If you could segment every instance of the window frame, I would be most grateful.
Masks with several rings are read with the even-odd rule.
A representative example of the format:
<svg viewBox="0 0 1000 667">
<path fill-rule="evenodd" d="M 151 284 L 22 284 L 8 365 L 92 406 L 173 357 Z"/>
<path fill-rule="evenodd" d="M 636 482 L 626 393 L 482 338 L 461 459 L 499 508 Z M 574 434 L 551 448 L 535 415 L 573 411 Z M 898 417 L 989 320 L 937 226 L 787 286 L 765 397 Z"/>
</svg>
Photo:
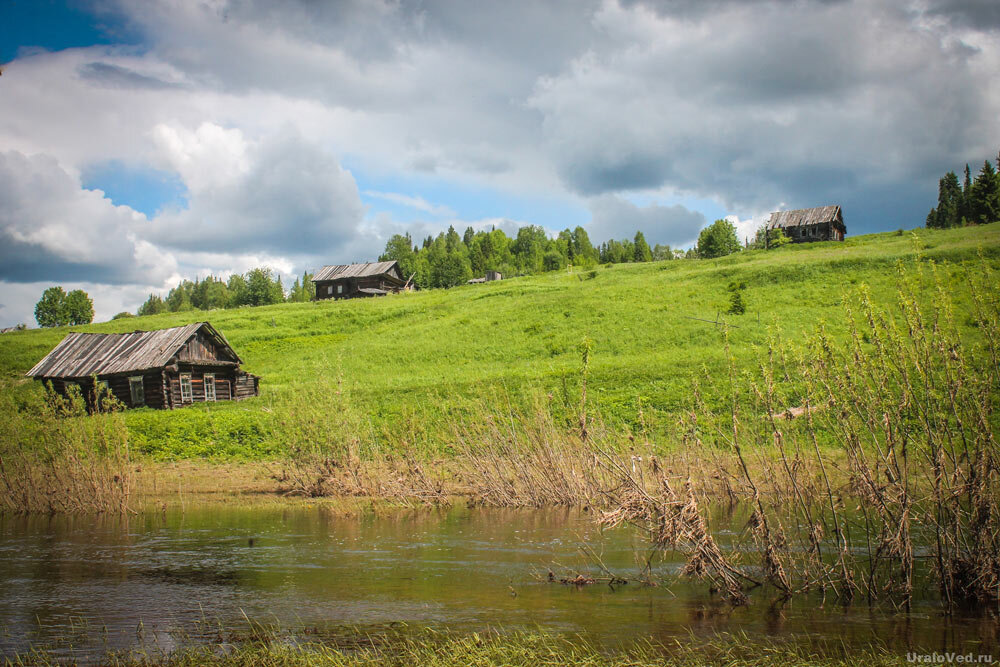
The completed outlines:
<svg viewBox="0 0 1000 667">
<path fill-rule="evenodd" d="M 217 396 L 215 382 L 215 373 L 207 373 L 203 375 L 205 399 L 206 402 L 217 402 Z M 211 392 L 209 391 L 209 387 L 211 387 Z"/>
<path fill-rule="evenodd" d="M 130 398 L 132 405 L 145 405 L 144 388 L 144 380 L 142 375 L 136 376 L 129 376 L 129 384 Z M 137 383 L 139 389 L 138 394 L 138 401 L 136 391 L 135 389 Z"/>
<path fill-rule="evenodd" d="M 191 373 L 180 373 L 179 378 L 181 398 L 181 403 L 193 403 L 193 389 Z M 187 391 L 185 396 L 185 387 Z"/>
</svg>

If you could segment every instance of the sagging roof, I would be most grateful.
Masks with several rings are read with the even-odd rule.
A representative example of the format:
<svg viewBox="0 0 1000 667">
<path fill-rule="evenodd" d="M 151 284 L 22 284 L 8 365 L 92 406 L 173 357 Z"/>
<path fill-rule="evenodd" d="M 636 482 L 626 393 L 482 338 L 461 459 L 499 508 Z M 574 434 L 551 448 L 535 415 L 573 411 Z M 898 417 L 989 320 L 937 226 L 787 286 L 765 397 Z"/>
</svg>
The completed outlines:
<svg viewBox="0 0 1000 667">
<path fill-rule="evenodd" d="M 25 374 L 31 377 L 85 378 L 94 375 L 105 375 L 153 369 L 166 366 L 174 355 L 199 331 L 230 352 L 238 362 L 242 362 L 225 338 L 206 321 L 184 326 L 152 331 L 138 331 L 121 334 L 108 334 L 71 332 L 47 355 Z"/>
<path fill-rule="evenodd" d="M 773 212 L 770 217 L 768 223 L 770 228 L 780 227 L 784 228 L 816 224 L 821 224 L 834 221 L 841 221 L 839 205 L 827 206 L 812 208 Z"/>
<path fill-rule="evenodd" d="M 312 277 L 312 282 L 340 279 L 340 278 L 373 276 L 387 274 L 395 267 L 398 274 L 399 270 L 396 261 L 384 261 L 386 262 L 365 263 L 342 265 L 333 265 L 325 266 Z"/>
</svg>

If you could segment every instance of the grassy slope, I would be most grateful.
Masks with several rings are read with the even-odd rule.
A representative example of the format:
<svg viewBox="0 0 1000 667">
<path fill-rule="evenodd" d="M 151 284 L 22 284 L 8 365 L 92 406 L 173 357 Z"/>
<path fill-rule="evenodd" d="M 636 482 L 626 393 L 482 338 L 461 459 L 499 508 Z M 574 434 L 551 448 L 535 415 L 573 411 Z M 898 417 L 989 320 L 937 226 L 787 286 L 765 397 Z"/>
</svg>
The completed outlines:
<svg viewBox="0 0 1000 667">
<path fill-rule="evenodd" d="M 281 305 L 249 309 L 177 313 L 91 325 L 73 330 L 115 332 L 166 327 L 207 319 L 225 335 L 244 359 L 246 370 L 262 375 L 261 398 L 238 404 L 223 403 L 171 412 L 133 411 L 126 417 L 139 447 L 158 457 L 214 456 L 259 458 L 280 454 L 284 446 L 271 435 L 273 426 L 297 416 L 304 401 L 314 407 L 318 396 L 337 390 L 349 397 L 373 432 L 388 432 L 438 449 L 455 419 L 477 414 L 483 400 L 525 402 L 527 395 L 551 393 L 553 409 L 570 414 L 578 393 L 580 358 L 577 346 L 586 335 L 595 342 L 588 389 L 607 420 L 636 422 L 640 398 L 644 421 L 656 431 L 667 431 L 688 402 L 692 376 L 701 372 L 717 378 L 727 374 L 721 335 L 714 325 L 687 318 L 713 319 L 728 307 L 728 283 L 745 281 L 746 315 L 726 318 L 738 327 L 729 337 L 739 365 L 750 366 L 756 357 L 752 347 L 766 342 L 769 331 L 786 340 L 801 341 L 823 321 L 835 337 L 844 336 L 843 296 L 867 284 L 876 303 L 893 302 L 897 262 L 912 263 L 920 245 L 924 256 L 949 263 L 946 280 L 961 280 L 958 264 L 975 261 L 981 247 L 992 265 L 1000 266 L 1000 225 L 942 231 L 925 230 L 854 237 L 845 242 L 799 245 L 768 252 L 752 251 L 716 260 L 680 261 L 599 267 L 593 279 L 590 272 L 548 274 L 447 290 L 433 290 L 378 299 Z M 0 377 L 33 389 L 18 378 L 64 336 L 68 328 L 9 333 L 0 340 Z"/>
</svg>

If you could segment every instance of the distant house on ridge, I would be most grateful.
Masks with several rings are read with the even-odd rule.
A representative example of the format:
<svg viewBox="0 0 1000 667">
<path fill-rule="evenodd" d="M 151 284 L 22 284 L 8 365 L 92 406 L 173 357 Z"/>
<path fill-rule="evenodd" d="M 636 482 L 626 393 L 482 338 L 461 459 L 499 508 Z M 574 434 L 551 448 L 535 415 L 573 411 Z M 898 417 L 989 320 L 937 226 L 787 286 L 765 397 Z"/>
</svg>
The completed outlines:
<svg viewBox="0 0 1000 667">
<path fill-rule="evenodd" d="M 407 285 L 397 261 L 324 266 L 311 278 L 316 288 L 315 300 L 381 296 L 402 291 Z"/>
<path fill-rule="evenodd" d="M 780 229 L 795 242 L 825 241 L 830 240 L 843 241 L 846 234 L 846 228 L 840 206 L 836 205 L 776 212 L 772 213 L 767 224 L 767 229 Z"/>
<path fill-rule="evenodd" d="M 502 280 L 502 275 L 500 272 L 492 270 L 487 270 L 484 278 L 474 278 L 467 281 L 468 284 L 476 284 L 494 281 Z"/>
<path fill-rule="evenodd" d="M 240 369 L 241 359 L 222 335 L 206 321 L 173 328 L 117 334 L 81 333 L 71 332 L 25 375 L 51 384 L 55 390 L 65 395 L 70 384 L 80 387 L 90 406 L 94 407 L 101 394 L 98 389 L 108 392 L 128 407 L 177 408 L 197 402 L 242 399 L 259 395 L 259 377 Z"/>
</svg>

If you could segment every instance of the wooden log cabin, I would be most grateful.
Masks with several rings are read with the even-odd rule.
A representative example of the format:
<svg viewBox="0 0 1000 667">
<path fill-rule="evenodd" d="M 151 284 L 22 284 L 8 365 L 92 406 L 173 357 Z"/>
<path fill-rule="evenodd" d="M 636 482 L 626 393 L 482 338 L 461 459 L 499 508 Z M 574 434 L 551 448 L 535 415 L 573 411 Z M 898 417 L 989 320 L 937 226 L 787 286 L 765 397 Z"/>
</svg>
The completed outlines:
<svg viewBox="0 0 1000 667">
<path fill-rule="evenodd" d="M 90 408 L 99 407 L 103 396 L 109 393 L 127 407 L 177 408 L 194 403 L 243 399 L 259 395 L 259 378 L 239 368 L 242 361 L 223 336 L 206 321 L 175 328 L 119 334 L 70 333 L 47 355 L 28 372 L 27 376 L 48 383 L 64 396 L 72 384 L 79 386 Z"/>
<path fill-rule="evenodd" d="M 380 296 L 405 290 L 407 283 L 403 277 L 401 269 L 396 261 L 325 266 L 314 274 L 312 280 L 316 288 L 315 300 L 369 297 Z"/>
<path fill-rule="evenodd" d="M 841 208 L 837 205 L 775 212 L 771 214 L 768 223 L 768 229 L 781 229 L 795 243 L 829 240 L 843 241 L 846 234 L 846 229 Z"/>
</svg>

